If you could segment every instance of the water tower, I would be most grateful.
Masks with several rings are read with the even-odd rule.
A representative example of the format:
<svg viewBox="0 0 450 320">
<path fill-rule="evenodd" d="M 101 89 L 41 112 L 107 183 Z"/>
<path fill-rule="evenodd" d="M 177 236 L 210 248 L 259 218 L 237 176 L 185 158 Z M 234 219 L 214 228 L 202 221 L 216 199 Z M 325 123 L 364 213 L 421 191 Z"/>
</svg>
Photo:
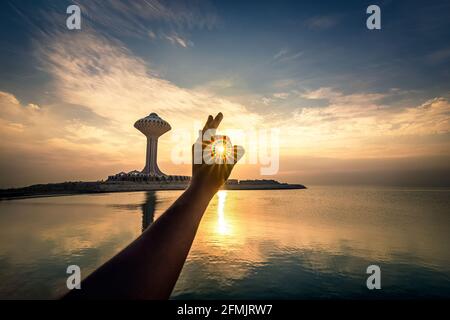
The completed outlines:
<svg viewBox="0 0 450 320">
<path fill-rule="evenodd" d="M 151 113 L 150 115 L 137 121 L 134 125 L 134 127 L 144 134 L 147 138 L 146 160 L 144 170 L 143 168 L 142 173 L 152 176 L 167 176 L 159 170 L 157 163 L 157 156 L 158 138 L 165 133 L 171 130 L 171 127 L 168 122 L 159 117 L 156 113 Z"/>
</svg>

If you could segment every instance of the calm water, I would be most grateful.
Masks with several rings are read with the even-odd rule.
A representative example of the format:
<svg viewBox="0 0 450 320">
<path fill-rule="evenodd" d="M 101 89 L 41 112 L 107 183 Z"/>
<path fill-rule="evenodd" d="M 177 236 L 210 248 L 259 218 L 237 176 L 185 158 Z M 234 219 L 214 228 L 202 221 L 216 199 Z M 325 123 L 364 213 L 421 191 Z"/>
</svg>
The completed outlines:
<svg viewBox="0 0 450 320">
<path fill-rule="evenodd" d="M 307 190 L 258 191 L 221 191 L 212 201 L 205 215 L 185 266 L 173 294 L 173 298 L 236 298 L 389 298 L 450 297 L 450 191 L 433 189 L 313 187 Z M 166 209 L 180 193 L 176 191 L 151 192 L 71 196 L 7 201 L 0 202 L 0 298 L 56 298 L 65 291 L 66 271 L 67 265 L 75 264 L 80 266 L 84 277 L 134 239 Z M 366 267 L 372 264 L 380 265 L 382 274 L 381 290 L 369 291 L 366 286 Z"/>
</svg>

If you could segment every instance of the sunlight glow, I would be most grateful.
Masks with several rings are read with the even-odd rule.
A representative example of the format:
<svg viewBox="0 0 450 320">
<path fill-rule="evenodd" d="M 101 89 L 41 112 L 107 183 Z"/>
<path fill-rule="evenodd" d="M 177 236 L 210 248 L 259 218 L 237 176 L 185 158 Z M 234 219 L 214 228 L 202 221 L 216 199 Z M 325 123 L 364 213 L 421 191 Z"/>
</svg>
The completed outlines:
<svg viewBox="0 0 450 320">
<path fill-rule="evenodd" d="M 219 146 L 218 146 L 217 150 L 218 154 L 223 155 L 225 151 L 225 149 L 223 145 Z"/>
<path fill-rule="evenodd" d="M 219 234 L 223 235 L 227 235 L 231 234 L 231 229 L 229 224 L 226 220 L 225 217 L 225 213 L 224 209 L 227 195 L 227 191 L 223 190 L 220 190 L 217 194 L 218 198 L 218 202 L 217 211 L 218 214 L 217 227 L 216 229 Z"/>
</svg>

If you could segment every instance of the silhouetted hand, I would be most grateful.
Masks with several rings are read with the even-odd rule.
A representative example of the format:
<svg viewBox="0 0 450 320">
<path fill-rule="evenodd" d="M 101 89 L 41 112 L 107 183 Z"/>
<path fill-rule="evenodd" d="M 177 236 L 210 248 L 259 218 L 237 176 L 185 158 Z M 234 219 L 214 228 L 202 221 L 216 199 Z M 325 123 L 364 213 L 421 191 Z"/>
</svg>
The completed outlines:
<svg viewBox="0 0 450 320">
<path fill-rule="evenodd" d="M 223 113 L 218 113 L 216 117 L 209 116 L 202 131 L 202 135 L 192 147 L 193 160 L 192 175 L 192 186 L 200 188 L 205 192 L 215 194 L 226 181 L 230 175 L 234 166 L 242 157 L 244 153 L 244 149 L 240 146 L 232 146 L 229 138 L 225 136 L 215 136 L 215 132 L 223 118 Z M 218 159 L 221 161 L 216 161 Z"/>
</svg>

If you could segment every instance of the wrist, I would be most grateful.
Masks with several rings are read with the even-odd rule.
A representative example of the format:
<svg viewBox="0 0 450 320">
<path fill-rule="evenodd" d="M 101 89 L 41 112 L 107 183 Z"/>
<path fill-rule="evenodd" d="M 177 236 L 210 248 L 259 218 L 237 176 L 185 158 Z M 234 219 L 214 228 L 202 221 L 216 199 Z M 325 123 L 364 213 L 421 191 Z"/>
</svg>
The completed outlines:
<svg viewBox="0 0 450 320">
<path fill-rule="evenodd" d="M 219 189 L 218 187 L 211 186 L 211 184 L 207 183 L 204 181 L 200 179 L 193 177 L 187 189 L 198 196 L 208 198 L 208 201 L 216 194 Z"/>
</svg>

